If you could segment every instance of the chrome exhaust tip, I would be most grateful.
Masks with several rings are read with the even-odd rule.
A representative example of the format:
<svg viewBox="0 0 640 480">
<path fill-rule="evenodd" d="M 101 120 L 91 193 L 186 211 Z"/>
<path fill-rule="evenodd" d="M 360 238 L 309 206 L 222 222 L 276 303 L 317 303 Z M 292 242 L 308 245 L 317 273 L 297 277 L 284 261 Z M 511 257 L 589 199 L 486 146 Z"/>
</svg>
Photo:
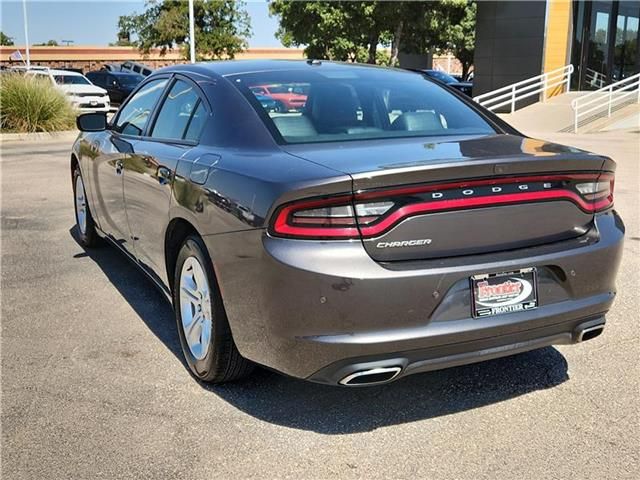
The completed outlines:
<svg viewBox="0 0 640 480">
<path fill-rule="evenodd" d="M 594 338 L 598 336 L 603 332 L 604 328 L 604 324 L 601 324 L 589 327 L 583 329 L 578 332 L 577 342 L 581 342 L 589 340 Z"/>
<path fill-rule="evenodd" d="M 339 384 L 347 386 L 362 386 L 373 385 L 387 382 L 393 379 L 401 372 L 402 368 L 397 366 L 393 367 L 383 367 L 360 371 L 350 374 L 339 381 Z"/>
</svg>

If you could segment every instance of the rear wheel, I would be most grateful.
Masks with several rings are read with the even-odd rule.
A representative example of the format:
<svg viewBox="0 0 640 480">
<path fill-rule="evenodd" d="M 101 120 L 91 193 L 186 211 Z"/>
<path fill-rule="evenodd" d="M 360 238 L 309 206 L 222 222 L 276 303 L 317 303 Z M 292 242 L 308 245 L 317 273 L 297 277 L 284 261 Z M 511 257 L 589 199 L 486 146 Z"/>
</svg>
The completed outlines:
<svg viewBox="0 0 640 480">
<path fill-rule="evenodd" d="M 95 224 L 88 205 L 84 184 L 81 172 L 77 165 L 73 171 L 73 182 L 74 202 L 76 222 L 80 243 L 85 247 L 95 247 L 98 241 L 98 236 L 95 228 Z"/>
<path fill-rule="evenodd" d="M 174 277 L 174 291 L 173 296 L 177 326 L 183 353 L 191 371 L 197 378 L 205 382 L 220 383 L 237 379 L 246 376 L 253 369 L 253 364 L 242 357 L 235 346 L 209 256 L 201 239 L 196 236 L 190 236 L 183 243 L 178 255 Z"/>
</svg>

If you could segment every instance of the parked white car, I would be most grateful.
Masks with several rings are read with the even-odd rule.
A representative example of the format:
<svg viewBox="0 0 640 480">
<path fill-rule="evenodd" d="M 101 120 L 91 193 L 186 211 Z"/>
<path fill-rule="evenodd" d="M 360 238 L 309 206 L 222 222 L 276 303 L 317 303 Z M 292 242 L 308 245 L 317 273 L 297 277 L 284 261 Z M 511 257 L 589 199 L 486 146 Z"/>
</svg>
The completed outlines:
<svg viewBox="0 0 640 480">
<path fill-rule="evenodd" d="M 106 90 L 93 84 L 83 75 L 77 72 L 44 68 L 33 68 L 25 71 L 25 75 L 44 76 L 50 78 L 54 85 L 66 94 L 74 107 L 81 112 L 109 112 L 111 107 L 109 98 Z"/>
</svg>

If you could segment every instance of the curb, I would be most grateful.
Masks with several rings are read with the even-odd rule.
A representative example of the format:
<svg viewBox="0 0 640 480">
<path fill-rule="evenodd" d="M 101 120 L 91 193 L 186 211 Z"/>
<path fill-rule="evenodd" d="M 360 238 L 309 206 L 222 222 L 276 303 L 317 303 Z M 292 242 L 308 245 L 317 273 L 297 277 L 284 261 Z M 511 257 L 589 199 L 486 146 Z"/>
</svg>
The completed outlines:
<svg viewBox="0 0 640 480">
<path fill-rule="evenodd" d="M 49 132 L 23 133 L 0 133 L 0 143 L 18 141 L 62 140 L 71 139 L 75 139 L 78 134 L 78 130 L 67 130 L 69 131 Z"/>
</svg>

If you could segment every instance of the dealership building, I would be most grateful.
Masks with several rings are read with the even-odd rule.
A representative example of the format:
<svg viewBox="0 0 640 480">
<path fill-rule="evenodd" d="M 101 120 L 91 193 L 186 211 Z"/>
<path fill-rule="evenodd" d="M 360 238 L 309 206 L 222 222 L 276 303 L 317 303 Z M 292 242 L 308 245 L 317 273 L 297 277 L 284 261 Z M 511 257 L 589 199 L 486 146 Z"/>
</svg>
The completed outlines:
<svg viewBox="0 0 640 480">
<path fill-rule="evenodd" d="M 574 69 L 571 81 L 571 90 L 594 90 L 640 72 L 639 26 L 640 16 L 640 1 L 586 1 L 548 0 L 544 2 L 536 1 L 478 2 L 477 10 L 476 43 L 474 63 L 474 95 L 478 95 L 522 80 L 572 64 Z"/>
</svg>

